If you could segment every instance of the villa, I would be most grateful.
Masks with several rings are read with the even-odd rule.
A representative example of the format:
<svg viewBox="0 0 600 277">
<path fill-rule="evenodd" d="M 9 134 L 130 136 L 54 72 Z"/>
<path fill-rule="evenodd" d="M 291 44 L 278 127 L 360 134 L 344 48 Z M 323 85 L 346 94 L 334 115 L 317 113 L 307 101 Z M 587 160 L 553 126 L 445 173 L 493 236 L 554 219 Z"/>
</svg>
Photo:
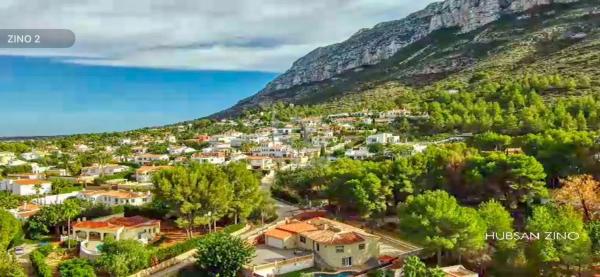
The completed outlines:
<svg viewBox="0 0 600 277">
<path fill-rule="evenodd" d="M 199 163 L 220 164 L 226 163 L 225 162 L 225 155 L 219 152 L 214 152 L 216 153 L 205 154 L 207 153 L 196 153 L 192 155 L 191 159 Z"/>
<path fill-rule="evenodd" d="M 139 168 L 138 168 L 135 173 L 135 178 L 137 182 L 144 183 L 148 183 L 152 181 L 152 178 L 153 174 L 161 170 L 163 170 L 171 168 L 171 166 L 143 166 Z"/>
<path fill-rule="evenodd" d="M 141 154 L 134 157 L 134 162 L 140 165 L 149 165 L 155 162 L 160 162 L 169 161 L 169 156 L 165 154 L 156 154 L 144 153 L 146 154 Z"/>
<path fill-rule="evenodd" d="M 367 144 L 374 144 L 378 143 L 381 144 L 395 144 L 400 142 L 400 137 L 389 133 L 379 133 L 381 134 L 377 134 L 369 136 L 368 135 L 367 140 L 366 139 Z"/>
<path fill-rule="evenodd" d="M 247 159 L 250 163 L 251 168 L 255 170 L 263 170 L 265 171 L 273 169 L 275 165 L 272 158 L 268 157 L 260 156 L 248 156 Z"/>
<path fill-rule="evenodd" d="M 101 190 L 99 191 L 82 191 L 78 196 L 78 198 L 90 201 L 94 203 L 101 203 L 109 206 L 122 205 L 132 205 L 137 206 L 145 204 L 150 202 L 152 198 L 151 192 L 144 192 L 146 193 L 138 192 L 127 191 L 117 190 L 111 190 L 105 191 Z"/>
<path fill-rule="evenodd" d="M 23 220 L 25 220 L 29 218 L 41 210 L 41 206 L 33 203 L 29 203 L 25 202 L 16 208 L 12 209 L 9 210 L 10 213 L 18 219 Z"/>
<path fill-rule="evenodd" d="M 80 256 L 91 259 L 97 258 L 100 254 L 98 247 L 106 237 L 110 237 L 116 240 L 127 239 L 139 240 L 143 243 L 147 243 L 156 237 L 160 232 L 160 221 L 150 219 L 140 216 L 135 216 L 131 217 L 114 217 L 104 221 L 81 221 L 73 224 L 71 237 L 81 242 L 80 247 Z"/>
<path fill-rule="evenodd" d="M 46 180 L 30 179 L 6 179 L 0 182 L 0 190 L 4 191 L 8 191 L 13 194 L 22 196 L 47 194 L 52 191 L 52 187 L 51 182 Z"/>
<path fill-rule="evenodd" d="M 130 168 L 127 166 L 119 165 L 115 164 L 111 164 L 101 165 L 96 164 L 94 165 L 82 168 L 81 173 L 82 176 L 107 176 L 126 171 Z"/>
<path fill-rule="evenodd" d="M 305 221 L 291 221 L 285 224 L 279 226 L 264 233 L 265 241 L 265 245 L 277 249 L 288 249 L 312 252 L 315 256 L 315 262 L 323 267 L 333 269 L 340 269 L 365 266 L 370 262 L 376 263 L 379 253 L 379 237 L 368 233 L 361 229 L 332 220 L 320 217 L 316 217 Z"/>
</svg>

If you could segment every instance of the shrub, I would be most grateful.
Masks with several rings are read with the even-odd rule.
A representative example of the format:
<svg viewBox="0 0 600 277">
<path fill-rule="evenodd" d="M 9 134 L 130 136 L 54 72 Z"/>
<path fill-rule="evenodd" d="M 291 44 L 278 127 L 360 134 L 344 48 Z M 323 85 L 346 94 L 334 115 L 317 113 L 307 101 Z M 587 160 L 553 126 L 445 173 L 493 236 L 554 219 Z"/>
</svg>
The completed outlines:
<svg viewBox="0 0 600 277">
<path fill-rule="evenodd" d="M 162 219 L 165 217 L 169 210 L 163 207 L 157 205 L 153 205 L 135 206 L 126 205 L 123 212 L 125 217 L 129 217 L 138 215 L 150 218 L 158 219 Z"/>
<path fill-rule="evenodd" d="M 59 271 L 61 277 L 95 277 L 96 275 L 94 268 L 89 260 L 85 259 L 77 258 L 75 259 L 71 259 L 64 262 L 59 265 Z"/>
<path fill-rule="evenodd" d="M 104 271 L 112 276 L 127 276 L 150 265 L 150 251 L 141 243 L 139 241 L 128 239 L 116 241 L 115 240 L 107 239 L 101 247 L 101 256 L 96 260 L 96 264 Z"/>
<path fill-rule="evenodd" d="M 229 234 L 233 233 L 242 229 L 246 226 L 244 223 L 238 223 L 240 224 L 235 224 L 226 226 L 222 231 Z"/>
<path fill-rule="evenodd" d="M 153 258 L 160 262 L 164 261 L 179 255 L 196 248 L 197 245 L 200 238 L 193 238 L 180 243 L 179 243 L 166 247 L 160 248 L 154 253 Z"/>
<path fill-rule="evenodd" d="M 54 249 L 54 246 L 51 244 L 45 244 L 37 249 L 37 251 L 41 252 L 44 256 L 48 256 Z"/>
<path fill-rule="evenodd" d="M 38 276 L 43 277 L 52 277 L 53 275 L 51 270 L 48 265 L 47 265 L 45 260 L 45 256 L 42 252 L 38 250 L 34 250 L 30 255 L 30 259 L 32 263 L 32 265 L 36 272 Z"/>
</svg>

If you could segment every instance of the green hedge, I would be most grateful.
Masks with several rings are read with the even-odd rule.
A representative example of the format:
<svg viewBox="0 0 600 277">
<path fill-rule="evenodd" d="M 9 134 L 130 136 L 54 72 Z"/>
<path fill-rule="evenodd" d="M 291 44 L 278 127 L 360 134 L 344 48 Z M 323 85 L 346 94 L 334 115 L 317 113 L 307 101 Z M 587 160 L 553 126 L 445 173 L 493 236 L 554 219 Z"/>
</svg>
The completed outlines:
<svg viewBox="0 0 600 277">
<path fill-rule="evenodd" d="M 43 277 L 52 277 L 53 275 L 51 270 L 48 265 L 47 265 L 45 260 L 45 256 L 42 252 L 38 250 L 33 250 L 30 255 L 30 259 L 32 263 L 32 265 L 36 272 L 38 276 Z"/>
<path fill-rule="evenodd" d="M 234 232 L 238 231 L 242 229 L 247 225 L 243 223 L 238 223 L 240 224 L 234 224 L 226 226 L 222 231 L 226 233 L 230 234 Z"/>
<path fill-rule="evenodd" d="M 200 237 L 196 238 L 193 238 L 170 246 L 157 249 L 153 255 L 154 258 L 159 262 L 164 261 L 179 255 L 191 250 L 197 247 L 198 241 L 202 238 Z M 229 225 L 223 229 L 223 232 L 228 233 L 232 233 L 236 231 L 240 230 L 245 227 L 245 224 L 241 223 L 239 224 Z"/>
<path fill-rule="evenodd" d="M 137 216 L 137 215 L 155 219 L 162 219 L 165 217 L 169 210 L 164 208 L 158 207 L 151 205 L 137 206 L 125 205 L 123 211 L 125 217 Z"/>
<path fill-rule="evenodd" d="M 179 255 L 196 248 L 198 242 L 201 238 L 193 238 L 180 243 L 179 243 L 166 247 L 157 249 L 153 256 L 157 261 L 161 262 L 169 259 Z"/>
</svg>

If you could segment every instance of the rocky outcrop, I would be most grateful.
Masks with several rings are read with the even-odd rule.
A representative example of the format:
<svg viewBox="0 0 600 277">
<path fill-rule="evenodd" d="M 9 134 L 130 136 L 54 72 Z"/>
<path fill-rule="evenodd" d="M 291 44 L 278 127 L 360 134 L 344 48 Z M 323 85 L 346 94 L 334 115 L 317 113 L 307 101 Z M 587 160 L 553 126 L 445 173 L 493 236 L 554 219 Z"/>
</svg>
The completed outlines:
<svg viewBox="0 0 600 277">
<path fill-rule="evenodd" d="M 448 0 L 431 4 L 424 9 L 410 15 L 404 19 L 381 23 L 369 29 L 362 29 L 345 41 L 340 43 L 318 48 L 296 61 L 288 71 L 278 77 L 266 86 L 258 95 L 289 88 L 302 84 L 326 80 L 346 71 L 368 65 L 376 64 L 394 55 L 397 51 L 437 30 L 448 28 L 459 28 L 461 32 L 469 32 L 496 20 L 505 14 L 520 13 L 538 7 L 555 3 L 572 3 L 580 0 Z"/>
</svg>

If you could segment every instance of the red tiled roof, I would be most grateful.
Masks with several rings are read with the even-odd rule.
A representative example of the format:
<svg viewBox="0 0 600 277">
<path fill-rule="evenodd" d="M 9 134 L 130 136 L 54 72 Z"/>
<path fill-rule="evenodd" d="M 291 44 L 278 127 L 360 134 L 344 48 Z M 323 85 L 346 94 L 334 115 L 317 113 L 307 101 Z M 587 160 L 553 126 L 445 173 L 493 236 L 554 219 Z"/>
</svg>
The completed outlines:
<svg viewBox="0 0 600 277">
<path fill-rule="evenodd" d="M 117 229 L 121 227 L 122 226 L 116 226 L 105 221 L 81 221 L 83 222 L 78 222 L 74 224 L 73 223 L 73 228 L 98 229 Z"/>
<path fill-rule="evenodd" d="M 132 217 L 117 217 L 111 218 L 105 221 L 86 221 L 78 222 L 73 225 L 74 228 L 97 229 L 118 229 L 122 227 L 126 227 L 149 226 L 161 223 L 159 220 L 154 220 L 150 219 L 140 216 L 134 216 Z"/>
<path fill-rule="evenodd" d="M 278 229 L 293 233 L 300 233 L 308 231 L 313 231 L 318 230 L 318 228 L 311 224 L 310 224 L 303 222 L 299 222 L 295 223 L 291 223 L 279 226 L 276 228 Z"/>
<path fill-rule="evenodd" d="M 283 230 L 276 229 L 272 229 L 266 232 L 265 231 L 265 236 L 273 237 L 279 239 L 285 239 L 289 237 L 293 236 L 293 233 L 288 232 Z"/>
<path fill-rule="evenodd" d="M 140 216 L 134 216 L 132 217 L 116 217 L 108 219 L 107 222 L 108 222 L 115 225 L 119 225 L 127 227 L 137 226 L 144 225 L 153 225 L 158 223 L 160 221 L 150 219 Z"/>
<path fill-rule="evenodd" d="M 14 180 L 14 183 L 18 185 L 39 185 L 47 183 L 49 183 L 48 181 L 32 179 L 17 179 L 19 180 Z"/>
</svg>

